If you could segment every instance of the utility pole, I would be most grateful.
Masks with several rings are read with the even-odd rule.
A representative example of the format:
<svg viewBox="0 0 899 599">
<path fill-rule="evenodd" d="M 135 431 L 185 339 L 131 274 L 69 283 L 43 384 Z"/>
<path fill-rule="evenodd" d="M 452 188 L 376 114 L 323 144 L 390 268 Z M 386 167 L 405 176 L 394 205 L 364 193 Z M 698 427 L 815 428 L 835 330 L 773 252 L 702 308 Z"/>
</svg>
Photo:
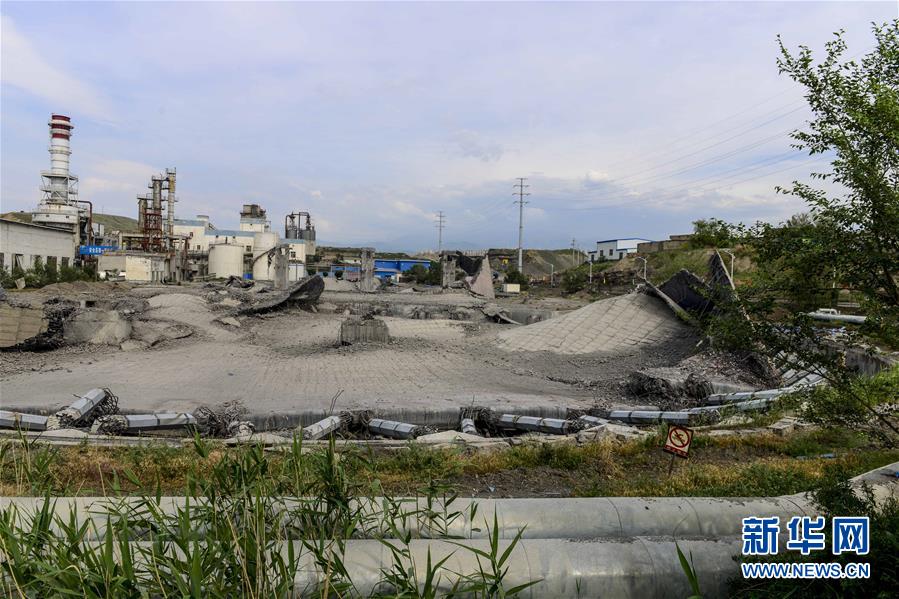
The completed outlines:
<svg viewBox="0 0 899 599">
<path fill-rule="evenodd" d="M 571 246 L 572 252 L 572 260 L 576 262 L 576 256 L 577 248 L 576 239 L 572 238 Z"/>
<path fill-rule="evenodd" d="M 443 211 L 438 211 L 437 216 L 436 226 L 438 230 L 438 255 L 442 253 L 442 233 L 445 226 L 445 215 Z"/>
<path fill-rule="evenodd" d="M 523 211 L 524 205 L 528 203 L 523 198 L 531 194 L 525 191 L 530 186 L 525 183 L 527 179 L 523 177 L 518 178 L 518 183 L 513 186 L 518 190 L 512 193 L 514 195 L 518 195 L 519 199 L 514 202 L 519 204 L 519 226 L 518 249 L 518 269 L 520 273 L 523 273 Z"/>
</svg>

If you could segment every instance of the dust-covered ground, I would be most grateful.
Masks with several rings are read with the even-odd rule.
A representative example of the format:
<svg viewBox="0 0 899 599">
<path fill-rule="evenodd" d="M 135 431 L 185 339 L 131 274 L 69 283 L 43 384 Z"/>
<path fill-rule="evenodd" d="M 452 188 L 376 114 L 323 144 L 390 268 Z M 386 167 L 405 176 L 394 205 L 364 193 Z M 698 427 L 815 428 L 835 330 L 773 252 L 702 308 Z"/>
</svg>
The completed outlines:
<svg viewBox="0 0 899 599">
<path fill-rule="evenodd" d="M 644 403 L 626 394 L 625 381 L 632 371 L 656 367 L 673 367 L 696 352 L 697 334 L 681 323 L 666 325 L 664 342 L 616 344 L 613 351 L 567 352 L 523 350 L 528 329 L 544 340 L 554 321 L 566 322 L 564 315 L 527 327 L 476 319 L 422 318 L 422 310 L 443 314 L 448 304 L 470 313 L 485 304 L 466 295 L 326 293 L 318 313 L 292 308 L 264 315 L 233 317 L 234 301 L 220 291 L 201 286 L 173 287 L 101 288 L 93 291 L 56 290 L 65 296 L 87 298 L 96 305 L 126 305 L 133 336 L 119 346 L 83 344 L 44 352 L 0 352 L 0 403 L 5 408 L 52 410 L 69 402 L 73 394 L 97 387 L 110 387 L 119 397 L 123 411 L 189 411 L 199 406 L 239 400 L 254 414 L 287 414 L 328 409 L 333 396 L 342 390 L 337 409 L 410 409 L 435 410 L 475 405 L 510 411 L 535 407 L 583 408 Z M 395 303 L 419 318 L 384 316 L 392 339 L 389 343 L 340 346 L 338 339 L 341 322 L 367 305 L 389 306 Z M 578 306 L 571 303 L 542 306 L 536 301 L 533 309 L 554 311 Z M 501 337 L 516 329 L 516 350 L 507 349 Z M 45 299 L 48 293 L 31 293 L 32 302 Z M 659 318 L 658 306 L 652 305 L 653 318 Z M 620 329 L 628 331 L 628 322 L 620 322 Z"/>
</svg>

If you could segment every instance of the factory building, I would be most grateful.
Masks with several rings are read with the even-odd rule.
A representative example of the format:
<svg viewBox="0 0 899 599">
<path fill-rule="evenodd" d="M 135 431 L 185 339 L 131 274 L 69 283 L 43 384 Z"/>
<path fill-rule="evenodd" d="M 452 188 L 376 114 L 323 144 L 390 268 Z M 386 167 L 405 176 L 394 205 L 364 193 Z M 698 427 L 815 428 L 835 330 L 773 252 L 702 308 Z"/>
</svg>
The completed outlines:
<svg viewBox="0 0 899 599">
<path fill-rule="evenodd" d="M 189 220 L 175 218 L 177 170 L 170 168 L 149 178 L 148 192 L 137 196 L 137 232 L 105 231 L 93 225 L 92 203 L 78 198 L 78 178 L 69 171 L 73 125 L 68 115 L 52 114 L 48 123 L 50 139 L 50 170 L 42 171 L 41 198 L 32 215 L 32 224 L 3 219 L 0 266 L 9 269 L 16 267 L 26 270 L 33 267 L 36 258 L 59 267 L 96 261 L 99 275 L 137 282 L 177 282 L 191 278 L 240 276 L 268 281 L 277 280 L 279 284 L 305 277 L 307 257 L 315 254 L 315 231 L 309 212 L 295 212 L 285 216 L 283 239 L 272 228 L 265 211 L 259 204 L 245 204 L 240 213 L 239 229 L 217 229 L 204 214 Z"/>
<path fill-rule="evenodd" d="M 24 271 L 33 267 L 37 258 L 44 264 L 57 268 L 72 266 L 75 261 L 75 244 L 72 232 L 65 229 L 4 219 L 0 219 L 0 267 L 11 272 L 18 268 Z"/>
<path fill-rule="evenodd" d="M 175 219 L 173 226 L 174 237 L 187 247 L 186 252 L 195 276 L 208 276 L 216 278 L 226 278 L 230 276 L 243 276 L 259 280 L 273 280 L 275 276 L 275 254 L 282 253 L 286 259 L 287 277 L 290 282 L 306 276 L 307 257 L 315 253 L 315 230 L 308 212 L 297 212 L 285 216 L 284 239 L 273 231 L 265 209 L 257 204 L 245 204 L 240 211 L 239 229 L 220 229 L 211 223 L 207 215 L 199 215 L 194 219 Z"/>
</svg>

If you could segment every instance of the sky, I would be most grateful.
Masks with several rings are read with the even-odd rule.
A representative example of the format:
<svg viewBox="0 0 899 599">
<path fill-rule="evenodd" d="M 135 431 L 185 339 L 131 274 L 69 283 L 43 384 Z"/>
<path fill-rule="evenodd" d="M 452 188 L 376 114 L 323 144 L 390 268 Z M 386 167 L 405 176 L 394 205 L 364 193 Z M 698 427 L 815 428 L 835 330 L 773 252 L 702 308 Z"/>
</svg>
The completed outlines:
<svg viewBox="0 0 899 599">
<path fill-rule="evenodd" d="M 860 56 L 874 44 L 870 25 L 898 17 L 898 2 L 714 2 L 476 3 L 3 2 L 0 44 L 0 210 L 32 210 L 39 199 L 40 171 L 49 168 L 47 119 L 52 111 L 72 117 L 72 172 L 80 177 L 80 195 L 102 212 L 136 217 L 136 194 L 144 193 L 151 176 L 171 166 L 178 169 L 178 218 L 207 214 L 218 228 L 236 228 L 241 204 L 261 203 L 277 230 L 288 212 L 311 211 L 321 245 L 373 245 L 382 250 L 415 251 L 437 247 L 436 212 L 445 213 L 444 248 L 516 247 L 519 211 L 513 192 L 517 177 L 527 177 L 524 238 L 525 247 L 592 249 L 597 240 L 621 237 L 657 239 L 690 231 L 692 220 L 715 217 L 733 221 L 782 220 L 803 209 L 802 203 L 774 189 L 827 167 L 826 157 L 811 157 L 790 147 L 789 133 L 808 119 L 801 87 L 777 72 L 777 34 L 791 50 L 806 44 L 818 55 L 836 30 L 844 29 L 850 56 Z"/>
</svg>

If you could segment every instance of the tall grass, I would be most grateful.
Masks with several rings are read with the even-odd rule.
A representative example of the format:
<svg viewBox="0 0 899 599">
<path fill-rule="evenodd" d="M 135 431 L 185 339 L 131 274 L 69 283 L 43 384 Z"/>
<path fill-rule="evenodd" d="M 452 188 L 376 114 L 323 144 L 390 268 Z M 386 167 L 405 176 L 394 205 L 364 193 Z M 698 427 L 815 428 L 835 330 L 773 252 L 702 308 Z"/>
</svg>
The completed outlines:
<svg viewBox="0 0 899 599">
<path fill-rule="evenodd" d="M 416 535 L 445 540 L 457 518 L 476 518 L 473 506 L 457 506 L 457 497 L 441 484 L 428 480 L 413 501 L 383 497 L 376 506 L 370 496 L 381 493 L 377 485 L 362 483 L 346 467 L 366 456 L 353 452 L 337 453 L 333 440 L 326 448 L 305 452 L 296 438 L 275 472 L 261 445 L 222 455 L 209 472 L 198 464 L 207 463 L 213 448 L 196 436 L 192 445 L 196 458 L 186 473 L 186 501 L 172 509 L 164 509 L 161 482 L 145 486 L 131 470 L 122 473 L 129 485 L 141 487 L 137 496 L 122 496 L 122 481 L 116 475 L 109 483 L 109 500 L 91 507 L 91 518 L 72 509 L 61 517 L 54 509 L 54 501 L 47 492 L 35 513 L 26 513 L 13 506 L 0 510 L 0 587 L 4 596 L 33 597 L 290 597 L 294 596 L 353 597 L 362 596 L 344 559 L 348 540 L 366 538 L 380 542 L 389 552 L 391 563 L 380 570 L 374 593 L 380 596 L 425 597 L 464 595 L 468 597 L 513 597 L 530 585 L 507 588 L 504 577 L 521 534 L 501 552 L 495 516 L 489 552 L 458 544 L 458 551 L 476 552 L 476 572 L 452 572 L 445 567 L 452 554 L 433 561 L 429 550 L 425 564 L 415 564 L 411 543 Z M 47 471 L 45 451 L 22 440 L 23 461 L 15 476 L 25 482 L 34 478 L 33 488 L 40 488 Z"/>
</svg>

